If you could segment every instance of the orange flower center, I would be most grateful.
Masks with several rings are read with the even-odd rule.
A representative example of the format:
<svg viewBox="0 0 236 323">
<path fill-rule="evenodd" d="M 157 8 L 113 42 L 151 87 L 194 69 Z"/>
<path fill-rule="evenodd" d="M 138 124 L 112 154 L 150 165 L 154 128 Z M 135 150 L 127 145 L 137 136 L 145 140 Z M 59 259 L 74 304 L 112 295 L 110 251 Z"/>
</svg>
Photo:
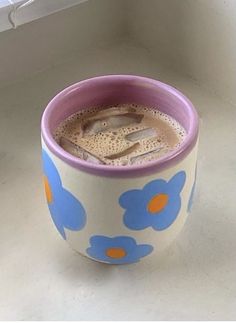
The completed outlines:
<svg viewBox="0 0 236 323">
<path fill-rule="evenodd" d="M 167 205 L 168 201 L 169 198 L 167 194 L 161 194 L 163 193 L 156 195 L 149 201 L 149 202 L 147 206 L 148 211 L 151 213 L 155 213 L 159 212 L 164 209 L 165 206 Z"/>
<path fill-rule="evenodd" d="M 122 248 L 116 247 L 118 248 L 110 248 L 106 250 L 106 255 L 111 258 L 117 259 L 122 258 L 126 256 L 126 253 L 124 249 Z"/>
<path fill-rule="evenodd" d="M 45 191 L 46 197 L 48 203 L 51 203 L 53 199 L 53 197 L 50 185 L 47 177 L 45 175 L 43 178 Z"/>
</svg>

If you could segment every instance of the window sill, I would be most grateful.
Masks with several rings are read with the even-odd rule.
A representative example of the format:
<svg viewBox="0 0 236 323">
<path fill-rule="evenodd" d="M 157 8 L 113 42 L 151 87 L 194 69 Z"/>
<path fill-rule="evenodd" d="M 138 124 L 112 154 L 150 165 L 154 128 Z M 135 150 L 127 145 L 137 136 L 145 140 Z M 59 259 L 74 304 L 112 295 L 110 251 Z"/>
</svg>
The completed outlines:
<svg viewBox="0 0 236 323">
<path fill-rule="evenodd" d="M 55 0 L 40 1 L 36 0 L 36 1 L 18 10 L 15 15 L 15 19 L 16 27 L 23 24 L 40 18 L 51 14 L 59 11 L 73 6 L 88 0 L 61 0 L 53 1 Z M 6 30 L 13 28 L 13 27 L 8 18 L 9 13 L 12 11 L 13 7 L 8 0 L 0 0 L 0 32 Z M 17 6 L 24 3 L 26 1 L 20 0 L 14 0 L 15 5 Z"/>
</svg>

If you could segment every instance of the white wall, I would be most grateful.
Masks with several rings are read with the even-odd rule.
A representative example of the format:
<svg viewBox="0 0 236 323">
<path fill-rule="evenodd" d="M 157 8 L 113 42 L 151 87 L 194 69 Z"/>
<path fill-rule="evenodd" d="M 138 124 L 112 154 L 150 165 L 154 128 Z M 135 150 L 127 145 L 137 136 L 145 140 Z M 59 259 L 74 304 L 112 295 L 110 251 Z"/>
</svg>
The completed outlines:
<svg viewBox="0 0 236 323">
<path fill-rule="evenodd" d="M 77 55 L 79 60 L 83 55 L 83 51 L 91 49 L 101 46 L 108 46 L 121 38 L 125 30 L 124 1 L 122 0 L 90 0 L 73 7 L 21 26 L 14 30 L 9 30 L 0 33 L 0 87 L 31 75 L 39 71 L 55 65 L 59 63 L 65 59 L 69 59 L 70 55 Z"/>
<path fill-rule="evenodd" d="M 157 57 L 157 64 L 165 64 L 181 73 L 188 75 L 204 86 L 213 91 L 225 99 L 236 103 L 236 0 L 130 0 L 129 5 L 129 31 L 132 38 L 150 51 Z"/>
<path fill-rule="evenodd" d="M 19 27 L 15 30 L 11 30 L 0 33 L 0 87 L 6 84 L 52 66 L 69 57 L 74 53 L 78 55 L 78 59 L 83 59 L 83 51 L 104 45 L 108 46 L 123 39 L 129 42 L 146 48 L 155 58 L 158 65 L 166 66 L 194 79 L 202 86 L 206 87 L 228 101 L 236 103 L 236 0 L 89 0 L 79 5 Z"/>
</svg>

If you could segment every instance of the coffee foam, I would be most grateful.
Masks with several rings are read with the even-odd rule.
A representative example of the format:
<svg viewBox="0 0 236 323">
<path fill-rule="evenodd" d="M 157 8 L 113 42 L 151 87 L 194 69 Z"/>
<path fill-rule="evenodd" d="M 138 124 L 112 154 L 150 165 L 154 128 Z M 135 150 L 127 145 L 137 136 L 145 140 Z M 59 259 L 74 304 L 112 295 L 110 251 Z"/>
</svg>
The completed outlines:
<svg viewBox="0 0 236 323">
<path fill-rule="evenodd" d="M 139 123 L 133 123 L 123 127 L 115 128 L 92 134 L 81 134 L 81 126 L 85 120 L 99 116 L 99 112 L 111 107 L 94 107 L 79 111 L 66 119 L 55 129 L 54 138 L 60 145 L 60 138 L 63 137 L 69 140 L 75 144 L 92 153 L 104 162 L 104 164 L 118 166 L 136 164 L 143 164 L 161 157 L 174 150 L 182 143 L 186 136 L 186 131 L 176 120 L 160 111 L 153 108 L 132 104 L 125 104 L 121 105 L 113 106 L 125 111 L 131 108 L 138 114 L 142 114 L 144 119 Z M 125 139 L 125 136 L 133 132 L 148 128 L 155 128 L 157 135 L 154 137 L 146 138 L 132 142 Z M 116 154 L 125 150 L 134 145 L 135 143 L 139 143 L 134 150 L 127 155 L 119 158 L 111 159 L 106 157 Z M 141 155 L 141 157 L 136 157 Z"/>
</svg>

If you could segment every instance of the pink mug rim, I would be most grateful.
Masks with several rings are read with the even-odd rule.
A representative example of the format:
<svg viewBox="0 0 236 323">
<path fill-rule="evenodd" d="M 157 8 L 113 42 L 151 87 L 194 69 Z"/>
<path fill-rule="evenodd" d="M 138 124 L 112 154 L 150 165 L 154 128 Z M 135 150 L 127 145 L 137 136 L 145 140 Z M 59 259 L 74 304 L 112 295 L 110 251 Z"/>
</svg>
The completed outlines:
<svg viewBox="0 0 236 323">
<path fill-rule="evenodd" d="M 177 89 L 161 81 L 145 77 L 134 75 L 104 75 L 86 79 L 69 86 L 60 92 L 49 102 L 42 115 L 41 126 L 42 137 L 48 149 L 60 159 L 69 165 L 79 170 L 99 176 L 118 177 L 133 177 L 142 176 L 158 172 L 165 169 L 173 166 L 177 164 L 187 156 L 193 148 L 197 142 L 199 122 L 197 113 L 193 105 L 189 99 Z M 179 147 L 173 151 L 159 159 L 142 165 L 126 166 L 114 166 L 93 164 L 79 159 L 68 153 L 60 147 L 54 139 L 50 129 L 50 123 L 55 112 L 63 99 L 85 84 L 89 86 L 91 82 L 95 85 L 109 80 L 114 82 L 123 80 L 125 81 L 146 83 L 156 87 L 165 94 L 171 96 L 175 96 L 181 103 L 188 113 L 189 128 L 185 139 Z"/>
</svg>

